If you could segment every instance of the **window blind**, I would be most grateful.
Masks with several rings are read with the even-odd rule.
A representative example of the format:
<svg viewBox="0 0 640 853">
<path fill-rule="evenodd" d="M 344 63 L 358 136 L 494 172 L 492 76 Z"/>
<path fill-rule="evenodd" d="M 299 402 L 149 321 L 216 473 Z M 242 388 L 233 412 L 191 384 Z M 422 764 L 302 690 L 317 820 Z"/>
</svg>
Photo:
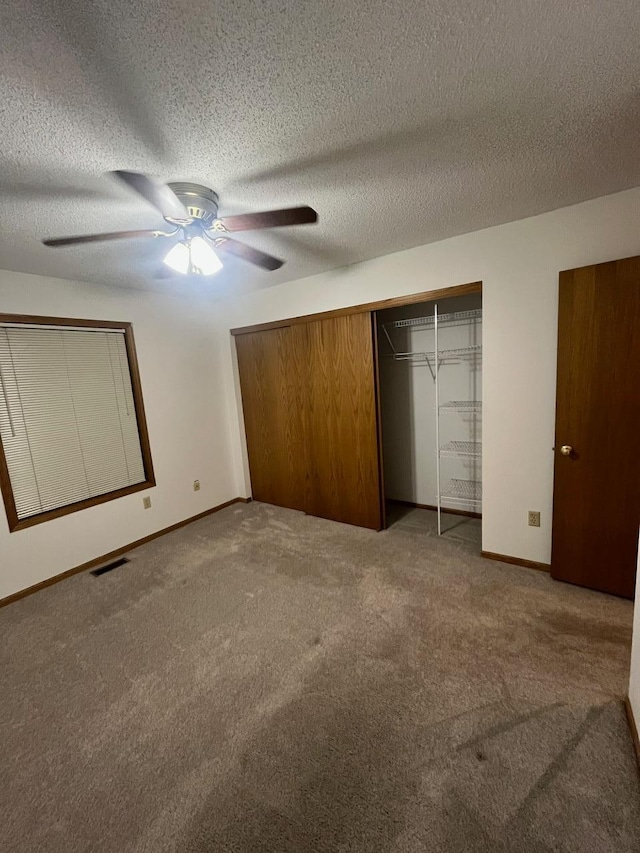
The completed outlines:
<svg viewBox="0 0 640 853">
<path fill-rule="evenodd" d="M 78 329 L 18 326 L 0 327 L 0 433 L 18 516 L 22 519 L 143 482 L 145 475 L 124 333 L 120 330 L 90 331 Z"/>
</svg>

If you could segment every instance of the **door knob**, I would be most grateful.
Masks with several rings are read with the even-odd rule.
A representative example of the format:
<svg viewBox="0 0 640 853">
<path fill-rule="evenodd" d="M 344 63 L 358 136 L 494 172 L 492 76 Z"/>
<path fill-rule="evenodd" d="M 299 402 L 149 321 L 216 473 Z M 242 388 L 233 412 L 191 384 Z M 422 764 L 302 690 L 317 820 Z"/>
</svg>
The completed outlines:
<svg viewBox="0 0 640 853">
<path fill-rule="evenodd" d="M 573 450 L 572 446 L 568 445 L 562 445 L 560 449 L 561 454 L 565 456 L 570 456 Z"/>
</svg>

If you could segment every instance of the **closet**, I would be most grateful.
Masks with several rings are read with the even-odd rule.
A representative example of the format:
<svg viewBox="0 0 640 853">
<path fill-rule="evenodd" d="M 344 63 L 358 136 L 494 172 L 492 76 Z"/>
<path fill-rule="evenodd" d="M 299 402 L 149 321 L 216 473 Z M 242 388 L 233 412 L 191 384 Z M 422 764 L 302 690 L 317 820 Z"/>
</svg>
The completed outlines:
<svg viewBox="0 0 640 853">
<path fill-rule="evenodd" d="M 480 282 L 469 285 L 263 325 L 231 330 L 235 339 L 253 499 L 376 530 L 385 527 L 386 499 L 432 508 L 477 515 L 481 507 L 481 321 Z"/>
<path fill-rule="evenodd" d="M 480 294 L 435 301 L 382 311 L 377 314 L 379 348 L 380 400 L 386 500 L 436 510 L 438 534 L 446 528 L 444 513 L 480 516 L 482 500 L 481 442 L 482 438 L 482 311 Z"/>
</svg>

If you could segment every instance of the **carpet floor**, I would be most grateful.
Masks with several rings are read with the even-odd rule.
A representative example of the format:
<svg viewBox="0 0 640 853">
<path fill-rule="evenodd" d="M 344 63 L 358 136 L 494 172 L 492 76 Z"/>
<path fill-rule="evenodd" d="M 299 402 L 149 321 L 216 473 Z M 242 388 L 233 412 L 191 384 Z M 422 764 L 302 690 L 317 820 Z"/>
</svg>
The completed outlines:
<svg viewBox="0 0 640 853">
<path fill-rule="evenodd" d="M 414 509 L 380 534 L 261 504 L 236 505 L 130 552 L 130 562 L 97 578 L 85 572 L 0 611 L 2 745 L 0 759 L 2 813 L 0 848 L 15 853 L 202 853 L 209 851 L 296 853 L 491 851 L 622 853 L 640 850 L 640 781 L 621 702 L 628 680 L 632 609 L 630 602 L 554 582 L 545 574 L 479 558 L 471 525 L 458 524 L 447 538 L 436 539 L 432 513 Z"/>
</svg>

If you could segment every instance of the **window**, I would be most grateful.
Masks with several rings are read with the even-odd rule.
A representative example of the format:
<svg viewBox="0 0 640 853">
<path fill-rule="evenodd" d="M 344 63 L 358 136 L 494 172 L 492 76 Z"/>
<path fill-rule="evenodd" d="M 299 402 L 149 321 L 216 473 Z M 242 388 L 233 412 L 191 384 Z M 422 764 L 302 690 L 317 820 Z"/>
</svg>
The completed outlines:
<svg viewBox="0 0 640 853">
<path fill-rule="evenodd" d="M 0 315 L 0 484 L 10 527 L 13 531 L 155 485 L 131 324 Z"/>
</svg>

